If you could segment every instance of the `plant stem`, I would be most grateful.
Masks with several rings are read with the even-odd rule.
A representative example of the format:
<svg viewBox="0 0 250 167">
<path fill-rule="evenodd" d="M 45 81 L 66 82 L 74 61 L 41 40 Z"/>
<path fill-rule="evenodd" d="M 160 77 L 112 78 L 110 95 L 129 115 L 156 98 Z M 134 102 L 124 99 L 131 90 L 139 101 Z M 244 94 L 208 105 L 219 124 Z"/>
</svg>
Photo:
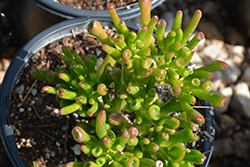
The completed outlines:
<svg viewBox="0 0 250 167">
<path fill-rule="evenodd" d="M 99 68 L 97 72 L 97 76 L 96 80 L 98 81 L 102 75 L 105 67 L 109 62 L 111 66 L 114 66 L 116 62 L 108 53 L 100 67 Z"/>
</svg>

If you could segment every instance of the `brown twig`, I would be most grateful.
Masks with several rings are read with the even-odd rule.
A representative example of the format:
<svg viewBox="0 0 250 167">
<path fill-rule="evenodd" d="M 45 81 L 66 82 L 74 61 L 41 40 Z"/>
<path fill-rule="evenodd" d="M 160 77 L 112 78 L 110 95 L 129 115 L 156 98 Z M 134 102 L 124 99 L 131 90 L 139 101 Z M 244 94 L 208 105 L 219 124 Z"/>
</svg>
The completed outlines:
<svg viewBox="0 0 250 167">
<path fill-rule="evenodd" d="M 39 119 L 43 124 L 44 122 L 41 118 L 34 105 L 31 103 L 31 105 Z"/>
<path fill-rule="evenodd" d="M 53 137 L 46 133 L 33 126 L 29 124 L 29 126 L 33 128 L 43 134 L 55 141 L 59 143 L 61 143 Z"/>
<path fill-rule="evenodd" d="M 213 152 L 215 150 L 213 149 L 211 150 L 210 150 L 203 152 L 203 155 L 207 154 L 205 153 Z"/>
<path fill-rule="evenodd" d="M 76 37 L 74 29 L 71 29 L 71 31 L 73 38 L 77 38 Z"/>
</svg>

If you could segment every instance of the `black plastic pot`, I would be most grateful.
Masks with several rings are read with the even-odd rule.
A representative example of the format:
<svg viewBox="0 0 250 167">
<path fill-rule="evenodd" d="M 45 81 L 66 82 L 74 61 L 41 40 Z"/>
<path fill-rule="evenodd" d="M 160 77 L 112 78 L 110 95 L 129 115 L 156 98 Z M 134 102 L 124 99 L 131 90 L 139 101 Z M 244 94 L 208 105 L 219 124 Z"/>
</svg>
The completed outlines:
<svg viewBox="0 0 250 167">
<path fill-rule="evenodd" d="M 76 35 L 85 32 L 88 24 L 92 19 L 88 19 L 76 18 L 77 19 L 68 20 L 61 22 L 50 27 L 41 32 L 34 37 L 25 45 L 21 48 L 12 60 L 10 65 L 7 71 L 2 84 L 0 88 L 0 132 L 3 144 L 8 155 L 12 163 L 16 167 L 27 167 L 19 154 L 16 143 L 11 123 L 10 112 L 11 114 L 10 108 L 11 98 L 13 90 L 14 85 L 19 74 L 22 69 L 31 57 L 42 48 L 49 44 L 62 38 L 65 36 L 72 36 L 72 28 Z M 212 114 L 211 116 L 211 109 L 206 109 L 206 121 L 214 128 L 214 119 Z M 100 18 L 94 18 L 100 21 L 103 26 L 107 25 L 112 22 L 108 19 Z M 205 143 L 205 151 L 212 150 L 213 142 L 209 142 L 209 139 Z M 139 30 L 139 25 L 131 22 L 126 22 L 126 25 L 131 28 Z M 207 167 L 212 152 L 208 152 L 206 155 L 207 157 L 206 162 L 200 167 Z M 207 132 L 214 137 L 214 130 L 207 127 Z"/>
<path fill-rule="evenodd" d="M 109 18 L 110 16 L 108 10 L 100 11 L 86 10 L 78 9 L 64 5 L 60 3 L 58 3 L 52 0 L 32 0 L 38 5 L 48 11 L 64 18 L 71 19 L 77 17 L 83 17 L 90 18 L 94 17 L 101 18 Z M 139 15 L 140 13 L 140 9 L 138 3 L 138 2 L 126 6 L 117 8 L 116 10 L 121 19 L 125 20 L 133 18 Z M 153 9 L 163 3 L 166 0 L 152 0 L 152 9 Z"/>
</svg>

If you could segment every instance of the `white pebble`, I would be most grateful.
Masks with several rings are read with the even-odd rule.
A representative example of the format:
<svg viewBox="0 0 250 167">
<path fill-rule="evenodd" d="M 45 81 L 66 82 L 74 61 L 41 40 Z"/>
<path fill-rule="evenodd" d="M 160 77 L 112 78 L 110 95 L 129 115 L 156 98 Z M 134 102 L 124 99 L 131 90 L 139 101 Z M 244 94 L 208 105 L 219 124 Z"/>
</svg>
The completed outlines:
<svg viewBox="0 0 250 167">
<path fill-rule="evenodd" d="M 81 148 L 80 150 L 81 145 L 79 144 L 75 144 L 75 145 L 70 148 L 73 150 L 73 151 L 75 155 L 80 155 L 81 153 Z"/>
<path fill-rule="evenodd" d="M 31 94 L 35 96 L 37 94 L 37 90 L 36 89 L 32 89 L 31 93 L 33 93 Z"/>
<path fill-rule="evenodd" d="M 21 113 L 25 111 L 25 109 L 23 108 L 19 108 L 19 112 L 21 112 Z"/>
</svg>

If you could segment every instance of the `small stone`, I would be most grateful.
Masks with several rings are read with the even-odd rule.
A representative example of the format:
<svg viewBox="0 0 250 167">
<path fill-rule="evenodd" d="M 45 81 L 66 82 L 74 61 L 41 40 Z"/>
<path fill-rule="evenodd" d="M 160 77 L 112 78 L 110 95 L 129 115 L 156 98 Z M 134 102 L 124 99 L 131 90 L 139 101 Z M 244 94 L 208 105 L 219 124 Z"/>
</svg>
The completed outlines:
<svg viewBox="0 0 250 167">
<path fill-rule="evenodd" d="M 21 112 L 21 113 L 25 111 L 25 109 L 23 108 L 19 108 L 19 112 Z"/>
<path fill-rule="evenodd" d="M 215 157 L 222 157 L 230 155 L 233 155 L 234 153 L 234 143 L 232 139 L 230 138 L 224 138 L 222 139 L 216 139 L 214 144 L 214 148 L 215 148 L 213 153 L 212 156 Z"/>
<path fill-rule="evenodd" d="M 65 125 L 60 128 L 64 131 L 68 130 L 69 126 L 67 125 Z"/>
<path fill-rule="evenodd" d="M 234 120 L 235 119 L 226 114 L 223 114 L 219 116 L 221 128 L 225 130 L 226 129 L 234 126 L 235 124 L 236 126 L 236 121 Z"/>
<path fill-rule="evenodd" d="M 56 146 L 60 147 L 60 143 L 58 142 L 56 142 Z"/>
<path fill-rule="evenodd" d="M 73 151 L 75 155 L 80 155 L 81 153 L 81 148 L 80 150 L 81 145 L 79 144 L 75 144 L 75 145 L 70 148 L 73 150 Z"/>
<path fill-rule="evenodd" d="M 204 63 L 200 56 L 195 52 L 195 53 L 192 58 L 190 62 L 195 65 L 195 68 L 198 68 L 204 66 Z"/>
<path fill-rule="evenodd" d="M 222 71 L 214 71 L 212 72 L 214 75 L 215 76 L 211 79 L 212 83 L 212 91 L 215 92 L 217 91 L 222 83 L 223 76 Z"/>
<path fill-rule="evenodd" d="M 241 82 L 236 85 L 235 85 L 234 89 L 234 93 L 232 97 L 232 103 L 231 101 L 230 105 L 234 110 L 239 112 L 242 116 L 245 116 L 250 117 L 250 94 L 248 84 L 244 82 Z"/>
<path fill-rule="evenodd" d="M 23 84 L 21 85 L 15 89 L 15 94 L 22 94 L 24 90 L 25 89 Z"/>
<path fill-rule="evenodd" d="M 227 59 L 228 59 L 229 55 L 228 51 L 224 46 L 219 53 L 216 59 L 218 60 L 222 60 L 223 61 Z"/>
<path fill-rule="evenodd" d="M 217 57 L 221 51 L 224 45 L 224 42 L 220 40 L 213 39 L 212 41 L 211 39 L 211 44 L 207 46 L 203 49 L 204 54 L 204 58 L 208 58 L 211 62 L 207 62 L 205 63 L 210 63 L 214 62 L 217 58 Z"/>
<path fill-rule="evenodd" d="M 232 60 L 235 65 L 240 66 L 244 60 L 245 58 L 245 54 L 244 56 L 245 51 L 245 47 L 244 46 L 236 45 L 231 47 L 233 48 L 230 50 L 230 55 Z"/>
<path fill-rule="evenodd" d="M 5 75 L 5 71 L 0 71 L 0 86 L 3 81 L 3 79 Z"/>
<path fill-rule="evenodd" d="M 249 142 L 250 138 L 249 134 L 247 133 L 250 131 L 240 131 L 242 132 L 235 133 L 234 136 L 235 150 L 236 156 L 240 157 L 241 158 L 247 158 L 249 154 L 250 146 Z"/>
<path fill-rule="evenodd" d="M 245 70 L 242 77 L 242 81 L 244 81 L 248 83 L 249 86 L 250 84 L 250 67 L 248 66 Z"/>
<path fill-rule="evenodd" d="M 224 77 L 223 78 L 226 84 L 227 83 L 229 85 L 234 84 L 237 80 L 240 75 L 241 75 L 241 71 L 238 66 L 235 65 L 231 59 L 228 59 L 224 61 L 228 64 L 228 68 L 224 69 L 223 71 L 222 69 L 222 73 Z"/>
<path fill-rule="evenodd" d="M 37 90 L 36 89 L 32 89 L 31 93 L 34 97 L 37 93 Z"/>
</svg>

